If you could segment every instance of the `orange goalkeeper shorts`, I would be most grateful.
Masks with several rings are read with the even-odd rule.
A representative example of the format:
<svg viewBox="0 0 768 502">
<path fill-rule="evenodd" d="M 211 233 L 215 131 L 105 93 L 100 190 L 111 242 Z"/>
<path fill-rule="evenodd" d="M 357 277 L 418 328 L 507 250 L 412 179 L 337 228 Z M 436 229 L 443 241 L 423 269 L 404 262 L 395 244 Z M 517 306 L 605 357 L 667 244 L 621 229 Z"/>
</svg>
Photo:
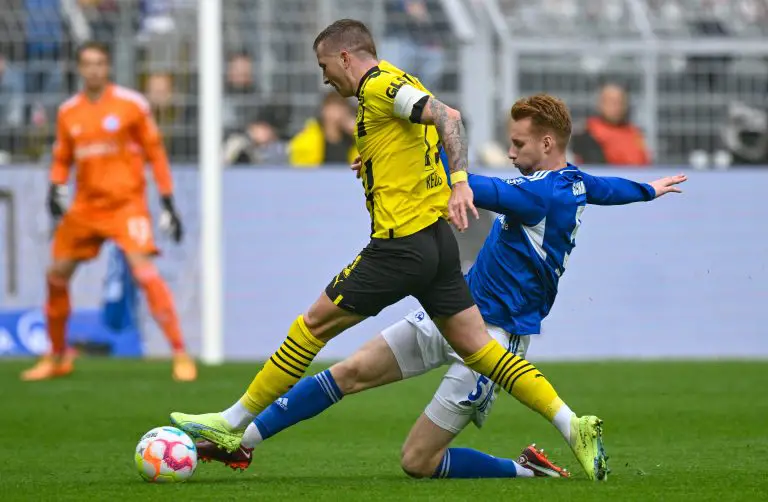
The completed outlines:
<svg viewBox="0 0 768 502">
<path fill-rule="evenodd" d="M 158 253 L 154 240 L 150 215 L 146 207 L 130 206 L 107 212 L 71 211 L 65 214 L 55 232 L 52 247 L 53 259 L 89 260 L 97 256 L 104 241 L 110 239 L 126 254 L 137 254 L 154 255 Z"/>
</svg>

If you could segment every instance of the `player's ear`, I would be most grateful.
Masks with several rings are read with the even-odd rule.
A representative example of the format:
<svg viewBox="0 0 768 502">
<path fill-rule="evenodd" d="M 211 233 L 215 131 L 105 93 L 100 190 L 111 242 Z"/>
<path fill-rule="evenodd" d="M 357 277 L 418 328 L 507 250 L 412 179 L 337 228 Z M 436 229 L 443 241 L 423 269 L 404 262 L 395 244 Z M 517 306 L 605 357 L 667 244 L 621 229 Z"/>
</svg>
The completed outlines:
<svg viewBox="0 0 768 502">
<path fill-rule="evenodd" d="M 542 139 L 544 148 L 544 152 L 547 154 L 551 153 L 554 147 L 554 142 L 553 138 L 549 135 L 545 135 Z"/>
<path fill-rule="evenodd" d="M 340 53 L 341 62 L 344 69 L 348 69 L 350 66 L 350 55 L 348 51 L 344 50 L 343 49 Z"/>
</svg>

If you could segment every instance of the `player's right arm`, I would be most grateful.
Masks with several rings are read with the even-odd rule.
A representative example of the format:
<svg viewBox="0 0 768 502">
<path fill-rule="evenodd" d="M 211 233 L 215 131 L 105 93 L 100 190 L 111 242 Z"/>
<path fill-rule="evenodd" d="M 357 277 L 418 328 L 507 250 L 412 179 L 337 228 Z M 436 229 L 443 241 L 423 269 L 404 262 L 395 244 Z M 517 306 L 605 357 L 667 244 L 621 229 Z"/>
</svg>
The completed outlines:
<svg viewBox="0 0 768 502">
<path fill-rule="evenodd" d="M 667 193 L 682 191 L 676 185 L 685 182 L 688 178 L 684 175 L 678 175 L 659 179 L 649 184 L 636 182 L 618 177 L 604 177 L 592 176 L 582 171 L 581 174 L 587 190 L 587 203 L 597 205 L 620 205 L 644 201 L 650 201 Z"/>
<path fill-rule="evenodd" d="M 50 185 L 47 200 L 48 209 L 50 214 L 54 221 L 58 221 L 64 214 L 66 210 L 65 205 L 67 190 L 67 183 L 73 158 L 74 147 L 72 139 L 67 129 L 63 119 L 63 114 L 60 109 L 57 119 L 56 139 L 53 147 L 51 168 L 49 177 Z"/>
<path fill-rule="evenodd" d="M 478 207 L 498 213 L 510 216 L 526 225 L 534 225 L 540 222 L 546 215 L 548 208 L 546 199 L 529 188 L 531 182 L 522 177 L 508 180 L 475 174 L 469 174 L 468 181 L 474 195 L 474 202 Z"/>
</svg>

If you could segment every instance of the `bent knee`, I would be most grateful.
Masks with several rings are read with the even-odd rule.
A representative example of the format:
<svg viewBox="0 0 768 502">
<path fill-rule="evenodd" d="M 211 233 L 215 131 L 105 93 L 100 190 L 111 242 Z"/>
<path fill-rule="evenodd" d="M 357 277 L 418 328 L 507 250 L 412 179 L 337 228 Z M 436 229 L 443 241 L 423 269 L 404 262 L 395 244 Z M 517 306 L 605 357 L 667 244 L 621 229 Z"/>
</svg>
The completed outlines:
<svg viewBox="0 0 768 502">
<path fill-rule="evenodd" d="M 302 317 L 305 325 L 312 335 L 321 340 L 326 342 L 347 329 L 362 321 L 365 317 L 348 311 L 339 307 L 332 302 L 324 292 L 317 301 L 313 303 L 308 310 Z"/>
<path fill-rule="evenodd" d="M 132 273 L 137 283 L 143 286 L 161 277 L 159 271 L 153 262 L 143 262 L 141 263 L 131 263 L 131 269 Z"/>
<path fill-rule="evenodd" d="M 68 283 L 74 273 L 75 265 L 68 262 L 55 262 L 48 267 L 46 274 L 48 282 L 56 286 L 65 287 Z"/>
<path fill-rule="evenodd" d="M 419 450 L 415 448 L 409 448 L 406 444 L 401 453 L 401 459 L 400 464 L 403 471 L 409 476 L 413 478 L 428 478 L 433 476 L 442 457 L 443 452 L 434 454 Z"/>
</svg>

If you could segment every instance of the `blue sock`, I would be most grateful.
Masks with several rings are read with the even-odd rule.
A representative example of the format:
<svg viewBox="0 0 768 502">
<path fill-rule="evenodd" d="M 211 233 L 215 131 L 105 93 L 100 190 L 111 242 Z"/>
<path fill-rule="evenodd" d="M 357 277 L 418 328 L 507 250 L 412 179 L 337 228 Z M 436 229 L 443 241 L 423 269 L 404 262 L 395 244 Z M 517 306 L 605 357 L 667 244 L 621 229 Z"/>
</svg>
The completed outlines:
<svg viewBox="0 0 768 502">
<path fill-rule="evenodd" d="M 513 460 L 494 457 L 476 450 L 467 448 L 449 448 L 446 452 L 441 462 L 432 476 L 434 478 L 508 478 L 517 476 L 517 469 L 516 464 Z"/>
<path fill-rule="evenodd" d="M 253 421 L 262 437 L 262 439 L 266 439 L 289 427 L 309 418 L 316 416 L 340 400 L 343 395 L 331 374 L 330 370 L 326 370 L 314 376 L 302 379 L 287 393 L 279 398 L 257 416 Z"/>
</svg>

